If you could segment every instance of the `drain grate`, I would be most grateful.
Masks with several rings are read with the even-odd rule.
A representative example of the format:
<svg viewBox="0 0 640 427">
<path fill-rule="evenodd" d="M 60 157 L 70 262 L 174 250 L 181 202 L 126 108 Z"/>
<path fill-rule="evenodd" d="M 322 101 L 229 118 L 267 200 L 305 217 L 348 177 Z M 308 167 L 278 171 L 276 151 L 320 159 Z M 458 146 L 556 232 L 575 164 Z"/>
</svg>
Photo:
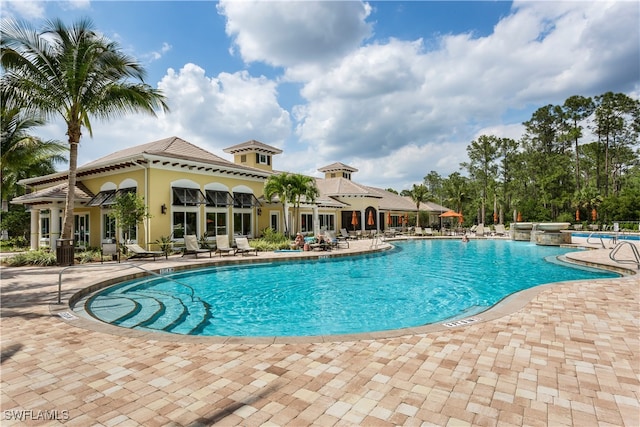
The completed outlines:
<svg viewBox="0 0 640 427">
<path fill-rule="evenodd" d="M 462 326 L 473 323 L 477 322 L 481 319 L 475 318 L 468 318 L 466 319 L 462 319 L 450 322 L 444 323 L 443 322 L 443 326 L 448 327 L 453 327 Z"/>
</svg>

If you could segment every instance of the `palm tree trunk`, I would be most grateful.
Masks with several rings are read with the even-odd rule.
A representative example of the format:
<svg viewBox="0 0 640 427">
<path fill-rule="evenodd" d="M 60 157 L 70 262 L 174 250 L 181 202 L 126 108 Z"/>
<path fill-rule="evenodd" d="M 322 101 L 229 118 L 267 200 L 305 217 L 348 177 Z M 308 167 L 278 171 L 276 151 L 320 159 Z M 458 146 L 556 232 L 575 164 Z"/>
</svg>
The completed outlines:
<svg viewBox="0 0 640 427">
<path fill-rule="evenodd" d="M 63 227 L 61 235 L 61 239 L 73 239 L 74 209 L 77 165 L 78 149 L 78 143 L 72 140 L 72 136 L 69 137 L 70 147 L 68 180 L 68 189 L 65 204 L 65 211 L 63 223 Z"/>
</svg>

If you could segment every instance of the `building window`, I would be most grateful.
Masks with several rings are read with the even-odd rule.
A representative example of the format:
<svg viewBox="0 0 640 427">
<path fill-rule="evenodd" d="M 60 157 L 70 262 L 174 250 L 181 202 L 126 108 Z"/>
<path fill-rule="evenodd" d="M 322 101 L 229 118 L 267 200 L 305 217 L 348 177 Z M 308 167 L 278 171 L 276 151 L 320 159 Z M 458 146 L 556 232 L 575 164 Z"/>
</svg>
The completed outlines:
<svg viewBox="0 0 640 427">
<path fill-rule="evenodd" d="M 116 237 L 116 222 L 115 218 L 108 214 L 103 214 L 103 233 L 102 237 L 103 241 L 112 242 Z"/>
<path fill-rule="evenodd" d="M 304 233 L 305 232 L 312 232 L 313 230 L 313 214 L 301 214 L 301 224 L 300 231 Z"/>
<path fill-rule="evenodd" d="M 74 239 L 77 246 L 82 246 L 87 247 L 89 243 L 89 235 L 90 237 L 89 228 L 89 214 L 78 214 L 74 216 Z"/>
<path fill-rule="evenodd" d="M 206 217 L 206 232 L 208 236 L 227 235 L 227 212 L 207 212 Z"/>
<path fill-rule="evenodd" d="M 234 204 L 234 208 L 251 208 L 259 205 L 259 203 L 253 194 L 249 193 L 241 193 L 237 192 L 233 194 Z"/>
<path fill-rule="evenodd" d="M 270 156 L 265 154 L 257 153 L 256 154 L 256 163 L 259 164 L 270 165 Z"/>
<path fill-rule="evenodd" d="M 226 191 L 206 190 L 206 205 L 209 207 L 226 207 L 233 204 L 233 197 Z"/>
<path fill-rule="evenodd" d="M 240 156 L 240 162 L 242 163 L 246 163 L 247 159 L 246 154 L 244 154 Z"/>
<path fill-rule="evenodd" d="M 251 213 L 238 213 L 233 213 L 234 229 L 234 235 L 240 235 L 247 236 L 252 234 L 251 231 L 251 220 L 252 216 Z"/>
<path fill-rule="evenodd" d="M 50 237 L 50 222 L 49 211 L 41 211 L 40 222 L 40 238 L 45 239 L 49 239 Z"/>
<path fill-rule="evenodd" d="M 185 235 L 197 235 L 197 212 L 191 211 L 174 211 L 172 216 L 173 224 L 173 238 L 184 238 Z"/>
<path fill-rule="evenodd" d="M 331 173 L 330 176 L 331 178 L 335 178 L 336 176 L 336 174 L 335 173 Z"/>
<path fill-rule="evenodd" d="M 335 215 L 333 214 L 320 214 L 319 217 L 319 225 L 321 230 L 335 231 Z"/>
<path fill-rule="evenodd" d="M 173 206 L 195 206 L 206 203 L 206 198 L 199 189 L 195 188 L 190 188 L 172 187 L 173 195 Z"/>
<path fill-rule="evenodd" d="M 87 201 L 87 206 L 92 207 L 100 206 L 101 207 L 108 207 L 112 206 L 115 202 L 117 196 L 129 193 L 137 193 L 137 187 L 130 187 L 122 189 L 118 190 L 111 190 L 101 191 L 88 202 Z"/>
</svg>

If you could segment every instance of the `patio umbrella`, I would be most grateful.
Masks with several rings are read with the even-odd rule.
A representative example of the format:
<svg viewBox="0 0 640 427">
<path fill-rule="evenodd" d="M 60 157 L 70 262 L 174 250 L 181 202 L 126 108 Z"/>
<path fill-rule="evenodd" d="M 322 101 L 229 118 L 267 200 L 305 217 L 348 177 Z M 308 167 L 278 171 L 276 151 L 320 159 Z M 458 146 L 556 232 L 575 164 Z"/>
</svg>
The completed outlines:
<svg viewBox="0 0 640 427">
<path fill-rule="evenodd" d="M 517 222 L 521 222 L 522 220 L 522 216 L 520 212 L 518 212 L 517 215 Z"/>
<path fill-rule="evenodd" d="M 577 209 L 575 215 L 576 221 L 580 221 L 580 211 L 578 210 Z"/>
<path fill-rule="evenodd" d="M 355 226 L 354 227 L 354 231 L 358 224 L 357 211 L 353 211 L 352 216 L 351 225 Z"/>
<path fill-rule="evenodd" d="M 494 224 L 498 222 L 498 216 L 496 212 L 494 210 L 493 217 Z"/>
<path fill-rule="evenodd" d="M 367 225 L 372 226 L 374 225 L 373 211 L 369 211 L 367 222 Z"/>
<path fill-rule="evenodd" d="M 388 226 L 392 225 L 392 221 L 391 214 L 389 211 L 387 214 L 387 222 L 386 220 Z"/>
<path fill-rule="evenodd" d="M 446 218 L 449 217 L 458 217 L 458 218 L 462 216 L 460 213 L 450 210 L 440 215 L 440 217 Z"/>
<path fill-rule="evenodd" d="M 595 208 L 594 207 L 591 213 L 592 219 L 592 221 L 596 221 L 597 217 L 597 212 Z"/>
<path fill-rule="evenodd" d="M 458 221 L 459 219 L 459 223 L 461 226 L 464 220 L 462 212 L 459 212 L 459 216 Z"/>
</svg>

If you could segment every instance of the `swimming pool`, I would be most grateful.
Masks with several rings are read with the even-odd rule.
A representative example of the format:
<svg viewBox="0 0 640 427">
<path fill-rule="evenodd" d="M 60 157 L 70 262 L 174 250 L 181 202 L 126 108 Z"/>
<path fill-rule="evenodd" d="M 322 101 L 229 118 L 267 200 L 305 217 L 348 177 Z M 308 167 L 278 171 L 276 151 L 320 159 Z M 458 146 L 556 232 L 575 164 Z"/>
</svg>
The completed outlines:
<svg viewBox="0 0 640 427">
<path fill-rule="evenodd" d="M 579 279 L 618 277 L 615 273 L 583 268 L 573 268 L 544 260 L 566 253 L 568 249 L 503 240 L 477 240 L 467 243 L 451 240 L 415 240 L 394 243 L 398 248 L 385 254 L 313 260 L 212 267 L 169 275 L 168 279 L 149 278 L 126 282 L 103 290 L 86 299 L 84 306 L 95 317 L 108 323 L 125 327 L 182 334 L 216 336 L 303 336 L 345 334 L 390 330 L 423 325 L 471 315 L 484 311 L 512 293 L 545 283 Z"/>
</svg>

